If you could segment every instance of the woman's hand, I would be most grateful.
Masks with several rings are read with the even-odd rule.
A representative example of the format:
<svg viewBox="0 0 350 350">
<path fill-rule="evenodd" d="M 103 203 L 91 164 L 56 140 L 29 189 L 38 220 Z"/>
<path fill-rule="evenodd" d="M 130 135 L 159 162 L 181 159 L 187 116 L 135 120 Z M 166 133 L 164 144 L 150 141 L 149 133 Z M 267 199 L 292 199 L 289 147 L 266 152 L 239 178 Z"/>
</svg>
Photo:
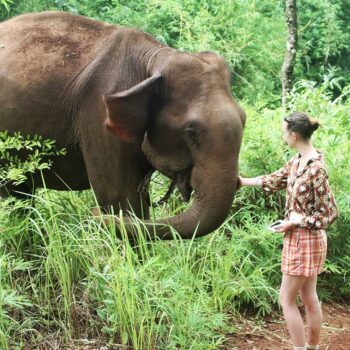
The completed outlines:
<svg viewBox="0 0 350 350">
<path fill-rule="evenodd" d="M 289 221 L 293 222 L 295 225 L 296 226 L 300 225 L 304 217 L 303 215 L 294 211 L 293 210 L 290 214 L 289 219 Z"/>
<path fill-rule="evenodd" d="M 282 232 L 286 232 L 295 228 L 295 226 L 296 226 L 294 222 L 288 220 L 284 220 L 281 224 L 274 226 L 274 231 L 282 233 Z"/>
<path fill-rule="evenodd" d="M 240 176 L 238 176 L 237 185 L 237 189 L 240 189 L 243 185 L 244 187 L 244 178 Z"/>
<path fill-rule="evenodd" d="M 288 220 L 284 220 L 280 225 L 276 225 L 274 228 L 276 232 L 285 232 L 289 230 L 291 230 L 295 228 L 299 225 L 300 225 L 303 218 L 303 215 L 298 213 L 294 211 L 292 211 Z"/>
</svg>

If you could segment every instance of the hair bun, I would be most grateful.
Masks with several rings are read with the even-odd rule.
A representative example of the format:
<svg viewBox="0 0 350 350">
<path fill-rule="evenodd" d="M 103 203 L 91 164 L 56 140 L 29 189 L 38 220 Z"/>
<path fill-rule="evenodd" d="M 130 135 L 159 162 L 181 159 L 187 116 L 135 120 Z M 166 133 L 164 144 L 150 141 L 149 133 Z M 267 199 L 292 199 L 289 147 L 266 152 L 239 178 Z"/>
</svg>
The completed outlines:
<svg viewBox="0 0 350 350">
<path fill-rule="evenodd" d="M 310 119 L 310 124 L 312 131 L 314 131 L 318 129 L 320 125 L 319 121 L 315 119 Z"/>
</svg>

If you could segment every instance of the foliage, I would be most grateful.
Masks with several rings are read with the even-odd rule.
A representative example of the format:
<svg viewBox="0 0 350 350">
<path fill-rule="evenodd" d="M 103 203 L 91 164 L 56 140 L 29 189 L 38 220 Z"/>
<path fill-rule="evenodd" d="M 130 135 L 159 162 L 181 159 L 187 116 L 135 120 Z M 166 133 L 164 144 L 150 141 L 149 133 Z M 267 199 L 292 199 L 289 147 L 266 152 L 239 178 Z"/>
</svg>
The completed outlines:
<svg viewBox="0 0 350 350">
<path fill-rule="evenodd" d="M 265 230 L 268 223 L 282 216 L 285 197 L 283 192 L 266 197 L 256 188 L 243 188 L 237 193 L 230 215 L 218 230 L 202 239 L 146 242 L 141 233 L 136 243 L 116 237 L 113 224 L 107 227 L 90 218 L 90 208 L 97 204 L 90 191 L 59 193 L 43 189 L 35 195 L 36 205 L 10 198 L 0 200 L 0 349 L 22 349 L 24 345 L 36 348 L 45 341 L 46 334 L 55 334 L 68 345 L 75 338 L 101 339 L 99 345 L 117 343 L 131 346 L 135 349 L 217 349 L 224 339 L 224 334 L 232 331 L 231 316 L 250 308 L 260 315 L 268 314 L 277 306 L 282 237 Z M 248 115 L 240 161 L 240 173 L 248 177 L 269 173 L 280 167 L 292 154 L 283 144 L 280 126 L 284 112 L 279 106 L 280 85 L 279 74 L 285 47 L 284 1 L 231 0 L 227 1 L 169 0 L 96 0 L 1 0 L 0 5 L 0 18 L 5 19 L 21 13 L 58 9 L 88 16 L 96 19 L 140 28 L 173 47 L 188 51 L 215 50 L 224 55 L 234 72 L 234 89 Z M 331 184 L 342 216 L 327 230 L 329 247 L 325 273 L 320 277 L 319 288 L 321 300 L 338 300 L 350 294 L 350 216 L 349 177 L 350 159 L 349 80 L 350 20 L 348 0 L 306 0 L 299 3 L 300 40 L 296 73 L 297 80 L 289 102 L 291 110 L 302 110 L 321 120 L 322 128 L 315 134 L 315 145 L 326 154 Z M 38 138 L 29 140 L 19 135 L 15 138 L 1 133 L 0 142 L 1 158 L 6 157 L 8 161 L 0 175 L 3 181 L 21 181 L 34 170 L 51 166 L 46 158 L 56 155 L 53 143 Z M 166 206 L 153 208 L 156 217 L 174 214 L 185 208 L 177 191 Z M 151 188 L 153 202 L 162 197 L 168 179 L 155 176 Z M 15 150 L 32 153 L 32 158 L 15 158 Z"/>
<path fill-rule="evenodd" d="M 1 6 L 7 10 L 5 11 L 8 11 L 9 13 L 10 9 L 10 4 L 14 2 L 11 0 L 1 0 L 0 3 Z"/>
<path fill-rule="evenodd" d="M 280 71 L 284 57 L 286 37 L 284 11 L 284 1 L 229 0 L 224 2 L 220 0 L 205 1 L 191 0 L 149 0 L 145 1 L 105 0 L 92 1 L 88 0 L 13 0 L 9 12 L 3 12 L 2 19 L 21 13 L 57 9 L 87 16 L 96 19 L 128 26 L 134 26 L 152 34 L 159 40 L 173 47 L 190 52 L 208 50 L 217 51 L 225 57 L 233 72 L 233 92 L 237 97 L 256 102 L 264 99 L 271 105 L 278 105 L 280 97 Z M 338 77 L 342 77 L 341 87 L 348 85 L 350 78 L 350 67 L 348 57 L 350 53 L 350 13 L 348 0 L 307 0 L 298 2 L 299 10 L 299 45 L 296 68 L 296 81 L 305 78 L 320 83 L 329 67 L 341 67 L 337 71 Z M 336 87 L 333 93 L 336 97 L 341 91 Z"/>
<path fill-rule="evenodd" d="M 29 300 L 17 290 L 13 276 L 20 271 L 25 271 L 31 267 L 30 263 L 25 262 L 21 259 L 17 259 L 10 255 L 11 254 L 1 254 L 0 259 L 0 337 L 0 343 L 1 349 L 6 349 L 8 344 L 8 333 L 9 329 L 14 329 L 21 331 L 28 323 L 27 321 L 23 322 L 20 322 L 12 317 L 14 312 L 21 313 L 24 309 L 32 306 Z M 2 246 L 0 250 L 2 252 Z"/>
<path fill-rule="evenodd" d="M 350 67 L 348 58 L 350 53 L 350 9 L 348 0 L 322 0 L 320 1 L 306 0 L 300 1 L 299 8 L 300 34 L 300 43 L 298 53 L 299 68 L 297 70 L 297 77 L 319 82 L 323 81 L 323 76 L 330 67 L 338 67 L 337 76 L 343 80 L 341 85 L 344 86 L 348 85 L 350 81 L 349 70 Z M 336 87 L 335 91 L 339 94 L 339 89 Z"/>
<path fill-rule="evenodd" d="M 4 269 L 3 276 L 9 285 L 25 298 L 28 304 L 20 314 L 16 313 L 14 307 L 6 309 L 13 322 L 2 324 L 4 337 L 8 341 L 2 348 L 12 348 L 17 340 L 34 346 L 42 340 L 35 330 L 39 322 L 41 331 L 54 331 L 62 335 L 76 331 L 79 320 L 86 320 L 78 327 L 93 334 L 99 329 L 103 330 L 105 340 L 131 346 L 135 349 L 155 349 L 155 344 L 162 349 L 216 349 L 223 340 L 223 334 L 231 329 L 227 312 L 234 312 L 250 303 L 263 314 L 271 311 L 271 300 L 277 301 L 277 290 L 266 277 L 277 278 L 276 268 L 278 264 L 277 253 L 273 264 L 266 258 L 280 241 L 276 236 L 255 226 L 249 227 L 257 233 L 248 237 L 243 230 L 233 235 L 228 232 L 236 230 L 228 219 L 222 230 L 202 239 L 187 241 L 176 239 L 170 242 L 146 242 L 142 234 L 132 245 L 125 237 L 121 240 L 116 237 L 113 225 L 105 227 L 89 217 L 89 207 L 94 203 L 89 192 L 81 195 L 71 192 L 59 196 L 51 191 L 43 191 L 36 198 L 36 207 L 26 207 L 31 213 L 25 218 L 18 216 L 11 200 L 3 201 L 0 213 L 4 229 L 1 236 L 1 255 L 7 258 L 12 251 L 17 262 L 26 261 L 25 269 L 18 275 L 10 268 Z M 18 319 L 24 314 L 28 323 L 24 326 L 19 324 Z"/>
<path fill-rule="evenodd" d="M 54 140 L 43 140 L 42 136 L 35 135 L 31 138 L 30 136 L 25 137 L 18 133 L 14 133 L 13 137 L 6 132 L 0 132 L 0 157 L 1 161 L 0 166 L 0 188 L 10 182 L 17 186 L 22 183 L 27 179 L 28 175 L 42 170 L 49 169 L 52 164 L 52 160 L 47 157 L 60 156 L 67 154 L 64 149 L 56 150 Z"/>
</svg>

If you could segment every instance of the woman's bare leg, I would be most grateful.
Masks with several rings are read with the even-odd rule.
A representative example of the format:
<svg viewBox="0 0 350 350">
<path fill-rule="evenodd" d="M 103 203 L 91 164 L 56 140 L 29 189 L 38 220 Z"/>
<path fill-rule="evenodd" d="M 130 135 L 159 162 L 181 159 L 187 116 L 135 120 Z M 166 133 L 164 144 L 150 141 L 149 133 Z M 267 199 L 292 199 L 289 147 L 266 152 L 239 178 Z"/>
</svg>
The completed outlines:
<svg viewBox="0 0 350 350">
<path fill-rule="evenodd" d="M 295 276 L 283 274 L 281 286 L 280 291 L 280 302 L 282 307 L 285 320 L 294 346 L 301 347 L 305 346 L 305 333 L 304 324 L 296 302 L 298 294 L 307 278 L 303 276 Z"/>
<path fill-rule="evenodd" d="M 317 345 L 319 341 L 321 327 L 323 319 L 321 306 L 316 292 L 317 276 L 312 276 L 307 278 L 305 282 L 302 286 L 300 291 L 300 295 L 302 302 L 305 307 L 307 326 L 307 338 L 308 344 L 313 345 Z"/>
</svg>

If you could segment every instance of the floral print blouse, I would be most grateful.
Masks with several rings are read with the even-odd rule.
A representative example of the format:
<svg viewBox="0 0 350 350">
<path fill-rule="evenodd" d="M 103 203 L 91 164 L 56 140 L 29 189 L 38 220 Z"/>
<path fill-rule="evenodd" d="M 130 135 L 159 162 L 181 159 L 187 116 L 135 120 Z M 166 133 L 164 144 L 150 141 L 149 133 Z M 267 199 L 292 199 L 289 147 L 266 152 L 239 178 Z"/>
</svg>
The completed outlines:
<svg viewBox="0 0 350 350">
<path fill-rule="evenodd" d="M 322 153 L 318 152 L 318 156 L 310 159 L 303 169 L 298 172 L 300 157 L 299 153 L 290 160 L 280 169 L 270 175 L 262 176 L 262 188 L 265 193 L 269 193 L 287 188 L 286 197 L 285 217 L 289 218 L 290 213 L 294 211 L 304 217 L 298 226 L 308 228 L 312 230 L 324 229 L 332 223 L 336 219 L 339 214 L 334 197 L 329 186 L 327 173 L 325 169 L 324 157 Z"/>
</svg>

